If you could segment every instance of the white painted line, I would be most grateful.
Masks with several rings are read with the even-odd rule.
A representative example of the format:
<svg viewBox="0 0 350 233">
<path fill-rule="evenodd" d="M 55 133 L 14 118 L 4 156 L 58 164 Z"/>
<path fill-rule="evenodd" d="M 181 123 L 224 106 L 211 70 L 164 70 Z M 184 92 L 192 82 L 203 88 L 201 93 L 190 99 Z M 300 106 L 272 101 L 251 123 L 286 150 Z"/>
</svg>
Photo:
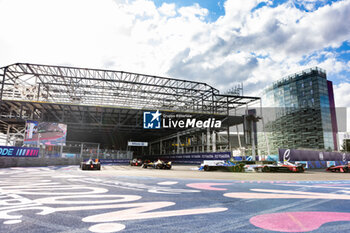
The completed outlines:
<svg viewBox="0 0 350 233">
<path fill-rule="evenodd" d="M 125 229 L 125 225 L 117 223 L 101 223 L 103 224 L 98 224 L 94 225 L 89 228 L 89 231 L 93 232 L 104 233 L 117 232 Z"/>
<path fill-rule="evenodd" d="M 160 182 L 156 184 L 161 185 L 173 185 L 179 183 L 177 182 L 173 181 L 175 182 L 171 181 L 167 181 L 165 182 Z"/>
</svg>

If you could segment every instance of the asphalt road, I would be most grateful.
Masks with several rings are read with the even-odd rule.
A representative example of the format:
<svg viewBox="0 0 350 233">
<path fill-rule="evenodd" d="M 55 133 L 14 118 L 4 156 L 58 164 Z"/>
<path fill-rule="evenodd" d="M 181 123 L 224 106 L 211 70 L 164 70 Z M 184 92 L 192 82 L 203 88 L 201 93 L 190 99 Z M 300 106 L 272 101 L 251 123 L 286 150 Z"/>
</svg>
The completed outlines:
<svg viewBox="0 0 350 233">
<path fill-rule="evenodd" d="M 172 171 L 155 170 L 124 166 L 106 167 L 101 171 L 80 171 L 76 165 L 67 167 L 17 168 L 0 169 L 0 232 L 120 232 L 262 232 L 350 232 L 350 174 L 335 174 L 316 171 L 303 174 L 283 174 L 279 173 L 269 174 L 239 174 L 216 172 L 204 172 L 191 170 L 195 167 L 175 166 Z"/>
</svg>

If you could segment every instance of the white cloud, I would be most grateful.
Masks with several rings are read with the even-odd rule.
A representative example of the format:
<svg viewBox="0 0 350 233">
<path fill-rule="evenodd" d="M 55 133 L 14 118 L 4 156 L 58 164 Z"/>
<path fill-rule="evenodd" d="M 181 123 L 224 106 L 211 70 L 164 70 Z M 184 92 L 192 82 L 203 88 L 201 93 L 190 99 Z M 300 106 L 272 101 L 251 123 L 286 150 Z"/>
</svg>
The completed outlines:
<svg viewBox="0 0 350 233">
<path fill-rule="evenodd" d="M 244 0 L 229 0 L 224 3 L 225 11 L 225 17 L 223 17 L 224 22 L 229 22 L 232 26 L 237 27 L 241 27 L 244 23 L 251 13 L 251 11 L 254 7 L 258 5 L 259 2 L 266 2 L 268 1 L 260 0 L 248 0 L 250 1 Z"/>
<path fill-rule="evenodd" d="M 0 16 L 1 27 L 4 29 L 0 33 L 0 37 L 8 44 L 11 51 L 11 56 L 2 53 L 0 60 L 1 64 L 6 64 L 20 61 L 58 64 L 63 63 L 76 65 L 95 66 L 100 63 L 108 49 L 109 46 L 115 47 L 117 43 L 113 42 L 112 38 L 125 39 L 125 34 L 127 34 L 127 24 L 131 25 L 132 17 L 129 17 L 122 12 L 113 1 L 104 1 L 103 5 L 98 4 L 98 2 L 90 0 L 70 1 L 66 0 L 58 1 L 50 1 L 40 0 L 28 1 L 8 0 L 1 3 L 1 8 L 3 12 Z"/>
<path fill-rule="evenodd" d="M 341 1 L 307 12 L 297 9 L 289 1 L 276 7 L 270 7 L 272 1 L 248 0 L 227 0 L 224 4 L 226 15 L 220 17 L 214 22 L 205 21 L 209 11 L 197 4 L 187 7 L 179 7 L 174 4 L 163 3 L 158 9 L 152 1 L 144 0 L 126 1 L 70 0 L 1 0 L 0 5 L 1 12 L 0 17 L 0 66 L 18 62 L 54 64 L 67 64 L 79 66 L 114 69 L 204 81 L 224 91 L 239 82 L 245 82 L 246 94 L 255 94 L 264 87 L 284 75 L 315 65 L 327 69 L 330 78 L 339 77 L 339 73 L 345 70 L 349 72 L 349 63 L 339 60 L 334 52 L 325 52 L 324 48 L 339 47 L 343 41 L 350 39 L 350 25 L 348 21 L 350 14 L 350 0 Z M 251 11 L 261 2 L 266 2 L 265 6 Z M 309 7 L 315 6 L 315 1 L 308 1 Z"/>
<path fill-rule="evenodd" d="M 171 17 L 176 15 L 176 9 L 175 9 L 176 7 L 174 3 L 170 4 L 166 3 L 163 3 L 161 7 L 159 8 L 159 12 L 163 14 L 164 15 L 169 16 Z"/>
<path fill-rule="evenodd" d="M 347 132 L 350 132 L 350 83 L 341 83 L 333 86 L 334 90 L 335 103 L 336 107 L 346 107 L 347 109 L 346 119 L 341 118 L 341 120 L 346 120 L 347 122 L 346 127 L 347 125 Z"/>
<path fill-rule="evenodd" d="M 350 109 L 350 83 L 341 83 L 337 85 L 334 85 L 335 99 L 335 103 L 337 107 L 349 107 Z"/>
<path fill-rule="evenodd" d="M 204 8 L 201 8 L 199 4 L 197 3 L 196 2 L 193 6 L 187 7 L 181 7 L 178 11 L 182 16 L 196 20 L 196 17 L 199 17 L 202 21 L 204 18 L 204 16 L 208 15 L 208 10 Z"/>
<path fill-rule="evenodd" d="M 338 60 L 334 54 L 326 56 L 326 61 L 314 59 L 305 62 L 304 58 L 327 47 L 336 47 L 350 37 L 350 26 L 347 22 L 350 15 L 350 1 L 341 1 L 328 6 L 324 6 L 313 12 L 308 13 L 298 9 L 288 2 L 273 8 L 265 6 L 250 12 L 258 3 L 258 1 L 236 1 L 230 0 L 225 3 L 226 15 L 210 25 L 205 26 L 209 29 L 200 34 L 195 38 L 200 38 L 200 43 L 193 42 L 194 46 L 179 52 L 178 56 L 173 61 L 173 67 L 169 70 L 170 74 L 177 76 L 198 77 L 205 77 L 204 81 L 216 84 L 220 89 L 235 82 L 245 81 L 248 92 L 256 94 L 258 90 L 285 75 L 316 65 L 329 69 L 331 75 L 346 69 L 346 63 Z M 242 57 L 233 54 L 253 54 L 245 66 L 240 61 Z M 193 47 L 202 46 L 202 50 L 193 53 Z M 218 72 L 223 69 L 226 72 Z M 300 65 L 301 61 L 305 65 Z"/>
<path fill-rule="evenodd" d="M 246 95 L 258 95 L 261 90 L 272 82 L 284 76 L 311 66 L 319 66 L 327 70 L 328 78 L 338 84 L 334 86 L 336 106 L 346 106 L 350 111 L 350 78 L 345 75 L 350 73 L 350 61 L 339 60 L 338 55 L 332 48 L 337 48 L 345 41 L 350 41 L 350 0 L 340 1 L 316 8 L 316 1 L 289 1 L 276 7 L 271 7 L 271 1 L 249 0 L 228 0 L 224 2 L 225 14 L 213 22 L 206 21 L 209 11 L 196 4 L 186 7 L 163 3 L 158 9 L 152 1 L 144 0 L 124 1 L 70 0 L 0 0 L 0 66 L 21 62 L 90 67 L 130 71 L 206 82 L 224 91 L 243 81 Z M 295 7 L 292 3 L 302 4 L 312 12 L 306 12 Z M 265 6 L 254 9 L 260 2 L 266 2 Z"/>
</svg>

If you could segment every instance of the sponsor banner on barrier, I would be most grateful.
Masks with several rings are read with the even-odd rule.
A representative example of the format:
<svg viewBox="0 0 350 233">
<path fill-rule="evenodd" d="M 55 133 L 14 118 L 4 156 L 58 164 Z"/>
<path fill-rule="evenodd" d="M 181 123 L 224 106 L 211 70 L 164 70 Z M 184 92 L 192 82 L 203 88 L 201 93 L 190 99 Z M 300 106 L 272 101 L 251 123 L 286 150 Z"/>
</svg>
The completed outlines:
<svg viewBox="0 0 350 233">
<path fill-rule="evenodd" d="M 39 153 L 39 148 L 20 147 L 4 146 L 0 146 L 0 156 L 5 157 L 38 157 Z"/>
<path fill-rule="evenodd" d="M 266 160 L 267 161 L 277 161 L 275 162 L 279 161 L 279 156 L 277 155 L 267 155 Z"/>
<path fill-rule="evenodd" d="M 176 163 L 201 164 L 200 163 L 204 160 L 228 160 L 232 157 L 230 152 L 214 152 L 210 153 L 202 153 L 184 154 L 164 155 L 159 155 L 153 156 L 149 159 L 153 160 L 160 159 L 167 161 L 172 161 Z"/>
<path fill-rule="evenodd" d="M 308 162 L 306 161 L 295 161 L 295 163 L 296 165 L 301 164 L 303 164 L 306 169 L 310 168 L 308 166 Z"/>
<path fill-rule="evenodd" d="M 208 160 L 213 159 L 229 159 L 231 158 L 231 154 L 228 152 L 219 152 L 215 153 L 205 153 L 187 154 L 182 154 L 170 155 L 160 156 L 164 158 L 175 159 L 182 159 L 186 158 L 191 160 L 194 159 L 204 159 Z"/>
<path fill-rule="evenodd" d="M 204 160 L 203 163 L 203 165 L 216 166 L 217 166 L 218 163 L 222 163 L 221 164 L 225 163 L 225 160 Z"/>
<path fill-rule="evenodd" d="M 249 161 L 253 161 L 253 156 L 247 156 L 246 155 L 245 160 Z M 255 160 L 257 161 L 261 161 L 262 160 L 261 156 L 255 156 Z"/>
<path fill-rule="evenodd" d="M 336 166 L 336 162 L 334 161 L 327 161 L 327 167 L 334 166 Z"/>
<path fill-rule="evenodd" d="M 73 158 L 81 156 L 79 155 L 81 154 L 67 153 L 62 153 L 62 157 L 65 158 Z"/>
<path fill-rule="evenodd" d="M 129 163 L 130 160 L 128 159 L 99 159 L 99 162 L 102 164 L 124 164 Z M 88 159 L 85 159 L 84 162 L 88 161 Z"/>
<path fill-rule="evenodd" d="M 306 150 L 286 149 L 279 149 L 279 160 L 282 161 L 341 161 L 345 162 L 346 161 L 350 161 L 350 153 L 334 152 L 314 151 L 310 150 Z"/>
<path fill-rule="evenodd" d="M 341 165 L 345 165 L 349 163 L 348 162 L 338 161 L 307 161 L 308 167 L 308 169 L 316 169 L 314 168 L 321 169 L 326 168 L 332 165 L 337 166 Z"/>
</svg>

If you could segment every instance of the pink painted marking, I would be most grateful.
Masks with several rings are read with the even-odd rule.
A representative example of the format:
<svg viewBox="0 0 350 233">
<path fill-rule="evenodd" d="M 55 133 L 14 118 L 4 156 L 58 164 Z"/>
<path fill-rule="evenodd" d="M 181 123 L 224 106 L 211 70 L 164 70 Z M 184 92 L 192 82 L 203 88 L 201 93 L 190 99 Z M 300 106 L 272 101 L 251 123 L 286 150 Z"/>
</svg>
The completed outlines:
<svg viewBox="0 0 350 233">
<path fill-rule="evenodd" d="M 26 153 L 26 157 L 27 156 L 30 154 L 30 150 L 28 149 Z"/>
<path fill-rule="evenodd" d="M 250 223 L 258 227 L 263 229 L 272 231 L 289 232 L 299 232 L 312 231 L 318 229 L 322 225 L 329 222 L 342 221 L 350 221 L 350 213 L 334 212 L 286 212 L 284 213 L 278 213 L 259 215 L 255 216 L 250 219 Z"/>
<path fill-rule="evenodd" d="M 335 186 L 335 187 L 339 186 L 343 187 L 341 186 L 350 186 L 350 184 L 314 184 L 314 186 L 320 186 L 331 187 Z"/>
<path fill-rule="evenodd" d="M 225 188 L 221 188 L 211 187 L 213 186 L 228 185 L 232 185 L 229 183 L 190 183 L 185 186 L 197 189 L 208 190 L 223 191 L 228 189 Z"/>
<path fill-rule="evenodd" d="M 232 181 L 232 183 L 260 183 L 275 184 L 280 184 L 278 183 L 287 184 L 294 184 L 298 182 L 294 181 Z"/>
</svg>

